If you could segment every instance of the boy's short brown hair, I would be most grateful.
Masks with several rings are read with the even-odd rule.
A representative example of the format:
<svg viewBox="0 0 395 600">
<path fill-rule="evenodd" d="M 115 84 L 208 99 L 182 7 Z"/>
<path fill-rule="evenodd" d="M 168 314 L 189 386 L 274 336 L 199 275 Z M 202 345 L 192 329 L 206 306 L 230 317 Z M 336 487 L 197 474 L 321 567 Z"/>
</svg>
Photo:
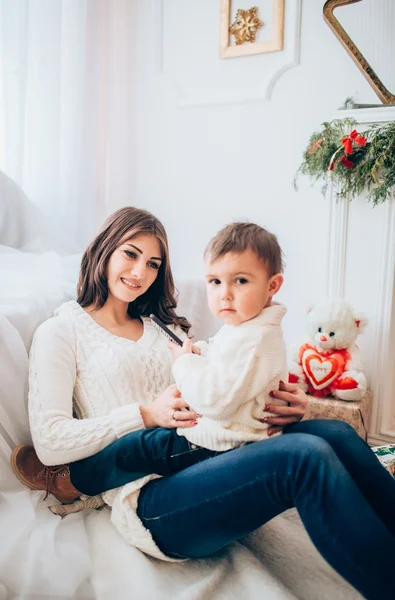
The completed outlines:
<svg viewBox="0 0 395 600">
<path fill-rule="evenodd" d="M 256 224 L 247 222 L 235 222 L 226 226 L 217 233 L 210 241 L 205 249 L 204 256 L 209 258 L 210 262 L 214 262 L 219 258 L 230 252 L 239 253 L 243 252 L 248 249 L 254 252 L 267 268 L 269 277 L 282 272 L 284 268 L 283 253 L 276 236 L 265 229 Z"/>
</svg>

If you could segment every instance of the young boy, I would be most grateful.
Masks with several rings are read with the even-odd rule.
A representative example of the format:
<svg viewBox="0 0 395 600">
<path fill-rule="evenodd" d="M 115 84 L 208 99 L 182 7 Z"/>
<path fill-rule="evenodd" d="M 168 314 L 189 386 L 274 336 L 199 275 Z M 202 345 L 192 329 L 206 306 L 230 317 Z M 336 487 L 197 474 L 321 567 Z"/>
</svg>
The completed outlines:
<svg viewBox="0 0 395 600">
<path fill-rule="evenodd" d="M 275 236 L 259 226 L 251 223 L 233 223 L 220 231 L 210 242 L 205 251 L 205 260 L 208 302 L 211 312 L 226 324 L 208 343 L 198 342 L 194 347 L 189 339 L 185 341 L 183 347 L 169 344 L 174 358 L 173 372 L 177 386 L 187 404 L 202 416 L 194 427 L 171 429 L 160 427 L 139 430 L 126 434 L 91 457 L 54 468 L 48 468 L 41 464 L 33 448 L 22 445 L 14 449 L 11 459 L 15 475 L 31 489 L 45 489 L 62 502 L 70 502 L 82 493 L 91 496 L 116 488 L 149 474 L 170 475 L 217 454 L 248 442 L 267 439 L 269 425 L 265 421 L 265 404 L 285 404 L 268 396 L 271 390 L 278 389 L 280 380 L 287 381 L 286 355 L 281 326 L 286 307 L 272 302 L 272 298 L 280 290 L 283 280 L 282 252 Z"/>
<path fill-rule="evenodd" d="M 203 416 L 194 428 L 180 428 L 176 431 L 194 444 L 215 451 L 226 451 L 243 443 L 266 439 L 268 426 L 264 419 L 271 414 L 263 412 L 265 405 L 274 401 L 269 396 L 271 390 L 278 389 L 280 380 L 287 381 L 286 351 L 280 323 L 287 309 L 283 305 L 272 302 L 273 297 L 279 290 L 283 282 L 282 251 L 275 236 L 256 224 L 250 223 L 233 223 L 220 231 L 209 243 L 204 254 L 208 303 L 211 313 L 226 324 L 208 343 L 198 342 L 193 348 L 191 340 L 186 340 L 182 347 L 169 344 L 174 358 L 173 373 L 176 384 L 187 404 Z"/>
</svg>

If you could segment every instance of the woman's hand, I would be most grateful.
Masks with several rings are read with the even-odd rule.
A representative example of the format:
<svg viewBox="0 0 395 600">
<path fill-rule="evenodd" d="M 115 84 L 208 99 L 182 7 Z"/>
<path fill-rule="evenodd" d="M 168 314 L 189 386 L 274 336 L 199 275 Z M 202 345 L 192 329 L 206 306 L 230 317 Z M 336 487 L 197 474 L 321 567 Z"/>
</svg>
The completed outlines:
<svg viewBox="0 0 395 600">
<path fill-rule="evenodd" d="M 171 428 L 182 427 L 194 427 L 197 423 L 197 418 L 201 416 L 192 410 L 188 410 L 188 404 L 182 399 L 181 394 L 175 383 L 164 390 L 151 404 L 144 406 L 140 406 L 140 411 L 146 428 L 159 427 Z"/>
<path fill-rule="evenodd" d="M 173 358 L 173 360 L 175 360 L 181 356 L 188 353 L 192 353 L 192 342 L 190 339 L 186 339 L 181 347 L 173 342 L 169 342 L 168 347 L 172 354 Z"/>
<path fill-rule="evenodd" d="M 272 404 L 268 403 L 265 408 L 268 412 L 275 413 L 275 417 L 267 417 L 263 420 L 272 426 L 268 430 L 269 436 L 279 431 L 285 426 L 298 422 L 304 417 L 308 401 L 306 394 L 294 384 L 280 382 L 280 390 L 272 390 L 271 395 L 275 398 L 287 402 L 288 406 Z"/>
</svg>

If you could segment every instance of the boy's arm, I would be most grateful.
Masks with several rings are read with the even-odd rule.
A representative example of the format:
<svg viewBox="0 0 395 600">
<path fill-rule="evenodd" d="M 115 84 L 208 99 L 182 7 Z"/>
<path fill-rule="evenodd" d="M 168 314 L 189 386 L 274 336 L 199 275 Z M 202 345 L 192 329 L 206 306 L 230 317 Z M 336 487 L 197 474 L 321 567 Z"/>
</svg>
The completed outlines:
<svg viewBox="0 0 395 600">
<path fill-rule="evenodd" d="M 173 372 L 177 386 L 181 392 L 183 399 L 195 410 L 205 416 L 213 419 L 224 420 L 230 418 L 235 411 L 241 404 L 254 397 L 265 389 L 274 378 L 280 376 L 284 362 L 284 345 L 280 328 L 274 327 L 262 327 L 256 330 L 246 329 L 245 335 L 237 335 L 227 341 L 227 348 L 225 353 L 221 354 L 221 360 L 216 359 L 215 355 L 208 358 L 191 354 L 186 354 L 177 359 L 173 366 Z"/>
</svg>

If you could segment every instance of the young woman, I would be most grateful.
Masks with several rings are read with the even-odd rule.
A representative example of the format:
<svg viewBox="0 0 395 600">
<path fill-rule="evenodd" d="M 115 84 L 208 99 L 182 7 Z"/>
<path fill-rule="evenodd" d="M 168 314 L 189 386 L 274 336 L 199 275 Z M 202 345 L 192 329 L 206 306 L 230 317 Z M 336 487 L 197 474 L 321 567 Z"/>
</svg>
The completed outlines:
<svg viewBox="0 0 395 600">
<path fill-rule="evenodd" d="M 350 426 L 336 421 L 301 421 L 306 409 L 306 395 L 288 384 L 273 394 L 290 405 L 267 407 L 278 416 L 269 419 L 274 431 L 286 425 L 283 435 L 223 453 L 211 453 L 189 444 L 187 453 L 173 453 L 179 472 L 169 476 L 128 474 L 128 452 L 145 450 L 139 434 L 153 428 L 195 427 L 199 417 L 181 398 L 171 379 L 171 358 L 167 341 L 152 325 L 148 316 L 152 312 L 183 336 L 190 325 L 175 314 L 175 290 L 170 267 L 166 235 L 162 224 L 148 212 L 127 206 L 112 215 L 83 255 L 77 300 L 61 306 L 53 317 L 38 327 L 31 347 L 29 413 L 33 440 L 38 459 L 24 447 L 14 459 L 14 470 L 31 487 L 40 487 L 43 477 L 59 489 L 66 473 L 64 466 L 39 470 L 41 460 L 46 466 L 70 463 L 72 480 L 75 486 L 78 469 L 73 468 L 89 457 L 89 475 L 85 469 L 82 484 L 100 491 L 113 487 L 103 495 L 107 504 L 112 506 L 111 521 L 128 542 L 153 556 L 167 560 L 208 556 L 257 528 L 288 508 L 296 507 L 311 538 L 323 557 L 367 599 L 393 599 L 392 563 L 395 552 L 395 482 Z M 153 474 L 162 468 L 160 446 L 152 467 Z M 79 491 L 72 488 L 69 499 Z"/>
</svg>

